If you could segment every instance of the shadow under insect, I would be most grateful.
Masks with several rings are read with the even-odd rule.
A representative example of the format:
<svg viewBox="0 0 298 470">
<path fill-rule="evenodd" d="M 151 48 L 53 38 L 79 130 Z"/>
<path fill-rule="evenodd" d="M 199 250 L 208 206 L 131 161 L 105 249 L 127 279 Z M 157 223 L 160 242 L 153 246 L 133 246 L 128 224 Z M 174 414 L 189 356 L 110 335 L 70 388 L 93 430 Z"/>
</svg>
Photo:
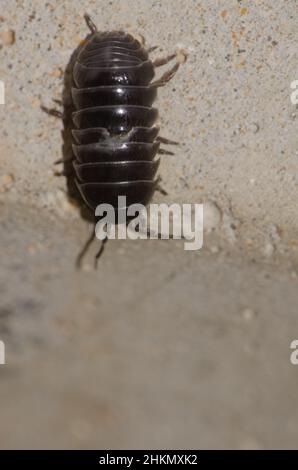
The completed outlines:
<svg viewBox="0 0 298 470">
<path fill-rule="evenodd" d="M 73 74 L 73 68 L 77 58 L 85 43 L 91 35 L 89 33 L 79 46 L 75 49 L 70 58 L 65 70 L 62 97 L 63 112 L 62 116 L 63 122 L 62 140 L 63 138 L 62 153 L 62 159 L 61 164 L 63 164 L 63 170 L 62 174 L 66 177 L 67 187 L 67 192 L 69 199 L 80 207 L 81 216 L 85 219 L 91 222 L 94 222 L 94 214 L 89 207 L 85 204 L 75 181 L 75 173 L 73 165 L 75 158 L 72 146 L 74 142 L 74 138 L 72 132 L 74 126 L 72 115 L 75 110 L 72 97 L 71 90 L 74 85 Z"/>
</svg>

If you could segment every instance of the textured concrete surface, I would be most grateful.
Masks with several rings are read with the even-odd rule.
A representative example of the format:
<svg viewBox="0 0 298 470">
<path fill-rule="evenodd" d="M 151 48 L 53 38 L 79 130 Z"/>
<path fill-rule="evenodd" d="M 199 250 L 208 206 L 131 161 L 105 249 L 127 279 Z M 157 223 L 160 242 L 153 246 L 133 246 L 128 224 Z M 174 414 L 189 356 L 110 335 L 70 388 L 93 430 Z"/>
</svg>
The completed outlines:
<svg viewBox="0 0 298 470">
<path fill-rule="evenodd" d="M 290 342 L 298 337 L 297 302 L 298 253 L 296 108 L 290 102 L 290 83 L 297 78 L 296 2 L 248 1 L 165 1 L 66 1 L 2 0 L 0 7 L 0 78 L 6 85 L 6 104 L 0 106 L 0 158 L 1 276 L 0 339 L 5 340 L 7 365 L 0 367 L 0 448 L 90 448 L 94 447 L 123 448 L 249 448 L 296 447 L 298 442 L 296 394 L 298 371 L 290 362 Z M 181 241 L 111 241 L 97 272 L 92 270 L 92 249 L 81 272 L 74 271 L 74 259 L 90 229 L 67 196 L 65 178 L 56 177 L 53 162 L 62 156 L 62 123 L 40 111 L 41 104 L 52 106 L 52 98 L 61 100 L 64 70 L 73 52 L 87 32 L 82 16 L 88 10 L 101 30 L 121 28 L 146 37 L 148 45 L 160 45 L 155 55 L 167 54 L 180 47 L 190 55 L 171 83 L 159 92 L 158 104 L 163 135 L 182 142 L 174 157 L 164 157 L 161 172 L 169 197 L 156 196 L 156 200 L 206 203 L 206 230 L 203 251 L 185 252 Z"/>
</svg>

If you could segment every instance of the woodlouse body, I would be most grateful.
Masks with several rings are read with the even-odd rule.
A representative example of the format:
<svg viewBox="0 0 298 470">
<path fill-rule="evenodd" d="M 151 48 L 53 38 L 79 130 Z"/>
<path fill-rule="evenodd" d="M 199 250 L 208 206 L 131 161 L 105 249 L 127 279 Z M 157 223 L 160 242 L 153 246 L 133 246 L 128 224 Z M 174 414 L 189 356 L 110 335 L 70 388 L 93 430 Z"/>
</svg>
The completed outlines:
<svg viewBox="0 0 298 470">
<path fill-rule="evenodd" d="M 73 114 L 74 129 L 73 134 L 75 141 L 73 148 L 75 158 L 74 165 L 77 185 L 85 202 L 93 211 L 100 203 L 107 203 L 117 208 L 118 196 L 126 195 L 128 206 L 134 203 L 148 204 L 157 186 L 156 175 L 160 161 L 156 156 L 160 152 L 158 136 L 159 128 L 154 125 L 159 113 L 152 105 L 157 95 L 157 87 L 162 86 L 171 78 L 179 67 L 178 63 L 158 81 L 152 83 L 155 66 L 163 65 L 176 56 L 174 55 L 154 63 L 149 58 L 148 52 L 141 43 L 130 35 L 119 31 L 99 33 L 90 18 L 86 15 L 86 20 L 91 32 L 73 67 L 73 78 L 72 99 L 76 110 Z"/>
</svg>

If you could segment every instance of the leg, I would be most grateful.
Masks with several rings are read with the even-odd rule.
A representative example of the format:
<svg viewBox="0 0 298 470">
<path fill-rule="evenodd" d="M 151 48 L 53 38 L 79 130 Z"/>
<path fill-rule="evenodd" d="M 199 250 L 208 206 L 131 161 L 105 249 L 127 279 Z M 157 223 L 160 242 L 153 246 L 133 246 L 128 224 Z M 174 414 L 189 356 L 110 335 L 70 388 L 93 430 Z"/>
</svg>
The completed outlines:
<svg viewBox="0 0 298 470">
<path fill-rule="evenodd" d="M 161 57 L 154 60 L 153 63 L 154 67 L 158 67 L 166 64 L 172 60 L 176 57 L 176 54 L 171 54 L 166 57 L 162 58 Z"/>
<path fill-rule="evenodd" d="M 55 109 L 44 107 L 46 106 L 41 105 L 41 107 L 42 111 L 43 111 L 51 116 L 61 119 L 63 119 L 63 113 L 60 111 Z"/>
<path fill-rule="evenodd" d="M 142 47 L 144 47 L 146 42 L 145 39 L 145 37 L 141 34 L 139 33 L 137 37 L 137 40 L 139 36 L 139 41 Z"/>
<path fill-rule="evenodd" d="M 43 111 L 50 115 L 58 118 L 63 119 L 63 113 L 58 110 L 54 109 L 50 109 L 42 105 L 41 108 Z M 62 163 L 66 163 L 70 162 L 74 160 L 74 159 L 73 155 L 71 158 L 65 159 L 60 159 L 54 162 L 54 165 L 57 165 Z M 69 174 L 66 174 L 65 171 L 61 171 L 63 172 L 55 172 L 55 176 L 69 176 Z M 57 103 L 62 105 L 62 102 L 59 100 L 54 100 L 56 99 L 52 100 Z"/>
<path fill-rule="evenodd" d="M 157 181 L 156 190 L 159 192 L 163 195 L 167 196 L 168 194 L 168 192 L 162 187 L 160 183 L 161 183 L 162 179 L 161 176 L 158 176 Z"/>
<path fill-rule="evenodd" d="M 161 78 L 151 84 L 151 86 L 157 87 L 161 87 L 163 86 L 171 80 L 179 68 L 180 64 L 176 63 L 171 69 L 163 74 Z"/>
<path fill-rule="evenodd" d="M 57 110 L 53 108 L 48 108 L 42 105 L 39 107 L 46 113 L 50 115 L 58 118 L 63 119 L 63 113 L 58 110 Z M 52 99 L 53 102 L 63 107 L 63 103 L 62 100 L 56 99 Z"/>
<path fill-rule="evenodd" d="M 163 195 L 166 196 L 168 195 L 168 192 L 159 184 L 158 183 L 156 187 L 156 191 L 157 191 Z"/>
<path fill-rule="evenodd" d="M 59 177 L 63 176 L 68 177 L 72 175 L 74 173 L 70 171 L 67 172 L 64 170 L 60 171 L 54 171 L 54 176 Z"/>
<path fill-rule="evenodd" d="M 174 155 L 174 153 L 170 151 L 168 151 L 164 149 L 159 148 L 161 149 L 158 150 L 158 154 L 167 155 Z"/>
<path fill-rule="evenodd" d="M 159 47 L 157 46 L 153 46 L 147 49 L 148 54 L 149 53 L 150 53 L 157 49 Z"/>
<path fill-rule="evenodd" d="M 97 27 L 96 26 L 89 15 L 90 14 L 85 13 L 84 16 L 84 20 L 85 18 L 86 23 L 92 34 L 93 34 L 98 31 Z"/>
<path fill-rule="evenodd" d="M 166 145 L 180 145 L 179 142 L 170 140 L 166 138 L 164 138 L 160 136 L 159 136 L 155 139 L 161 143 L 164 143 Z"/>
<path fill-rule="evenodd" d="M 62 100 L 57 99 L 53 99 L 51 100 L 60 106 L 63 106 L 63 104 Z"/>
<path fill-rule="evenodd" d="M 67 163 L 72 161 L 76 158 L 73 156 L 72 157 L 65 159 L 60 159 L 54 162 L 54 165 L 57 165 L 63 163 Z"/>
<path fill-rule="evenodd" d="M 84 245 L 82 249 L 77 256 L 76 261 L 76 267 L 77 269 L 81 269 L 82 263 L 82 261 L 88 250 L 91 244 L 95 238 L 95 231 L 94 227 L 93 227 L 91 235 L 87 240 Z"/>
<path fill-rule="evenodd" d="M 98 252 L 95 257 L 94 262 L 94 268 L 97 269 L 98 261 L 99 259 L 102 255 L 105 248 L 105 244 L 107 243 L 108 239 L 108 237 L 107 237 L 102 240 L 101 246 Z"/>
<path fill-rule="evenodd" d="M 175 74 L 179 68 L 181 64 L 185 62 L 187 58 L 187 57 L 186 53 L 182 51 L 178 51 L 175 56 L 176 56 L 177 61 L 175 65 L 169 70 L 162 75 L 159 79 L 153 82 L 152 82 L 150 86 L 159 87 L 163 86 L 172 79 Z"/>
</svg>

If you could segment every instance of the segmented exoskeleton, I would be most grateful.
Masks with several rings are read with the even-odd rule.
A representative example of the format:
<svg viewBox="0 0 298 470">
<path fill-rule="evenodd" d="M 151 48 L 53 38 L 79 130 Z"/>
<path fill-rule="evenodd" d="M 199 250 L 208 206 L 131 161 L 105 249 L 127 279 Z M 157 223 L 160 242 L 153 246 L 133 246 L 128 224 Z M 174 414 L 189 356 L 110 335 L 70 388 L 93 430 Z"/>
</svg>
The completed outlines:
<svg viewBox="0 0 298 470">
<path fill-rule="evenodd" d="M 155 67 L 166 63 L 177 55 L 176 54 L 152 62 L 149 58 L 148 52 L 141 43 L 130 35 L 121 31 L 99 32 L 88 15 L 84 16 L 92 33 L 78 56 L 73 69 L 74 86 L 71 93 L 76 111 L 73 115 L 74 126 L 73 135 L 76 142 L 73 147 L 75 157 L 74 166 L 78 187 L 85 202 L 93 211 L 99 203 L 107 203 L 117 208 L 118 196 L 123 195 L 127 197 L 127 206 L 135 203 L 148 204 L 158 183 L 155 176 L 161 160 L 155 156 L 163 151 L 159 148 L 161 141 L 171 142 L 158 137 L 159 128 L 153 125 L 159 113 L 152 105 L 157 95 L 157 88 L 170 80 L 179 66 L 179 62 L 168 72 L 163 75 L 158 81 L 152 82 Z"/>
<path fill-rule="evenodd" d="M 103 203 L 112 205 L 118 211 L 118 196 L 126 196 L 126 207 L 136 203 L 147 205 L 158 186 L 159 179 L 155 178 L 160 162 L 158 154 L 173 154 L 160 148 L 160 144 L 176 144 L 178 143 L 158 136 L 159 128 L 154 125 L 159 113 L 152 105 L 157 96 L 157 88 L 165 85 L 174 75 L 182 62 L 186 61 L 186 56 L 182 51 L 168 56 L 151 61 L 148 54 L 157 47 L 144 48 L 144 41 L 137 40 L 133 36 L 122 31 L 99 32 L 89 16 L 85 13 L 85 20 L 91 32 L 76 57 L 72 71 L 72 85 L 71 94 L 75 111 L 72 116 L 74 128 L 72 132 L 74 140 L 73 148 L 74 158 L 73 163 L 77 185 L 84 201 L 93 212 L 98 205 Z M 157 80 L 152 82 L 156 67 L 166 64 L 174 58 L 177 58 L 175 65 Z M 43 107 L 44 111 L 59 117 L 63 117 L 60 112 Z M 79 264 L 89 244 L 90 239 L 77 259 Z M 104 242 L 97 256 L 102 253 Z"/>
</svg>

